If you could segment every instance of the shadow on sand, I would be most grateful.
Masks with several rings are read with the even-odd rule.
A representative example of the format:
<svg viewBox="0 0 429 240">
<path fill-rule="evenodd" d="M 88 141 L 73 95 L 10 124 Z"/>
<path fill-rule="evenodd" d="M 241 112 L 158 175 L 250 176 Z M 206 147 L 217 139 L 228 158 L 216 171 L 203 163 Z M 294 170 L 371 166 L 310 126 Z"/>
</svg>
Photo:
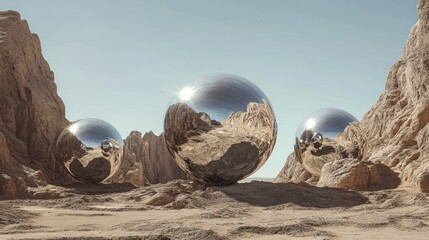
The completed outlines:
<svg viewBox="0 0 429 240">
<path fill-rule="evenodd" d="M 245 202 L 254 206 L 268 207 L 288 203 L 292 203 L 304 207 L 326 208 L 341 207 L 351 207 L 367 203 L 368 199 L 362 195 L 356 192 L 343 190 L 334 188 L 320 188 L 308 185 L 288 183 L 277 183 L 253 181 L 252 182 L 236 184 L 228 187 L 217 188 L 215 189 L 221 191 L 228 196 L 240 202 Z"/>
<path fill-rule="evenodd" d="M 401 183 L 401 179 L 399 177 L 399 173 L 395 172 L 390 168 L 387 166 L 383 164 L 374 164 L 375 168 L 376 167 L 379 178 L 376 184 L 372 186 L 365 190 L 368 191 L 375 191 L 389 189 L 394 189 L 398 187 Z"/>
<path fill-rule="evenodd" d="M 64 185 L 60 186 L 64 188 L 69 192 L 78 194 L 93 195 L 101 194 L 114 193 L 119 193 L 126 192 L 132 190 L 136 188 L 133 184 L 129 183 L 120 183 L 104 184 L 78 183 L 74 183 L 72 184 Z"/>
</svg>

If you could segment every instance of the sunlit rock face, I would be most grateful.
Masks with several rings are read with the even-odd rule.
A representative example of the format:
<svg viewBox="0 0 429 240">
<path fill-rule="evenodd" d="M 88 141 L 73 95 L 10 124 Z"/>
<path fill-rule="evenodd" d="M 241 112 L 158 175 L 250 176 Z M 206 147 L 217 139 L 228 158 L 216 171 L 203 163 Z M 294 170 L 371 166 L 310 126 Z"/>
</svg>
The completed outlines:
<svg viewBox="0 0 429 240">
<path fill-rule="evenodd" d="M 68 170 L 73 177 L 83 182 L 94 183 L 102 182 L 112 176 L 118 169 L 121 164 L 123 153 L 123 141 L 117 130 L 107 122 L 97 119 L 88 118 L 77 121 L 73 123 L 64 129 L 59 138 L 56 145 L 58 158 Z"/>
<path fill-rule="evenodd" d="M 401 179 L 410 183 L 422 192 L 429 192 L 429 74 L 429 0 L 420 0 L 417 7 L 419 19 L 411 29 L 408 39 L 401 57 L 389 70 L 384 92 L 364 117 L 361 124 L 368 136 L 368 150 L 364 159 L 373 162 L 381 162 L 399 173 Z"/>
<path fill-rule="evenodd" d="M 365 143 L 365 137 L 362 131 L 358 125 L 352 123 L 358 123 L 358 121 L 354 116 L 347 112 L 339 109 L 329 108 L 316 111 L 312 113 L 302 121 L 297 130 L 294 148 L 296 158 L 303 166 L 309 172 L 314 175 L 319 176 L 322 168 L 325 163 L 342 158 L 361 158 L 364 147 L 361 145 Z"/>
<path fill-rule="evenodd" d="M 132 131 L 124 141 L 124 155 L 122 164 L 116 173 L 110 180 L 115 183 L 130 182 L 135 185 L 140 186 L 162 183 L 166 183 L 173 180 L 180 179 L 187 179 L 187 174 L 180 168 L 176 164 L 166 147 L 165 138 L 163 133 L 158 136 L 151 131 L 143 134 L 137 131 Z"/>
<path fill-rule="evenodd" d="M 26 193 L 28 185 L 33 187 L 55 182 L 67 183 L 73 180 L 61 164 L 56 164 L 55 151 L 55 143 L 58 136 L 68 124 L 65 114 L 65 108 L 61 99 L 58 95 L 54 75 L 42 54 L 41 42 L 37 35 L 31 32 L 27 21 L 21 19 L 20 14 L 14 11 L 0 11 L 0 194 L 15 196 Z"/>
<path fill-rule="evenodd" d="M 183 88 L 167 110 L 164 123 L 164 131 L 168 150 L 180 167 L 198 180 L 215 185 L 228 185 L 244 178 L 259 169 L 267 160 L 275 144 L 277 133 L 276 119 L 269 101 L 263 92 L 255 85 L 242 77 L 226 74 L 216 74 L 197 81 L 190 86 Z"/>
</svg>

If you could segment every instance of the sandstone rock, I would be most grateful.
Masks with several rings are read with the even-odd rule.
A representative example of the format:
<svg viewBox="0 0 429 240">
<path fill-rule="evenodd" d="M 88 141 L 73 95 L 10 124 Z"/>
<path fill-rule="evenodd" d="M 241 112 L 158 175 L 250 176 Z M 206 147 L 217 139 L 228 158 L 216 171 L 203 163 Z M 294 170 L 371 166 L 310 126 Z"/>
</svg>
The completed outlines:
<svg viewBox="0 0 429 240">
<path fill-rule="evenodd" d="M 360 124 L 365 133 L 365 138 L 357 138 L 357 141 L 346 143 L 347 148 L 358 146 L 359 152 L 352 151 L 362 158 L 368 166 L 369 176 L 367 187 L 375 189 L 392 188 L 400 185 L 401 179 L 412 183 L 423 192 L 429 192 L 429 90 L 429 0 L 419 0 L 418 7 L 419 20 L 412 29 L 404 51 L 400 59 L 389 71 L 385 91 L 371 109 L 364 117 Z M 358 163 L 340 167 L 339 163 L 344 160 L 339 160 L 329 165 L 325 163 L 338 157 L 324 154 L 324 173 L 319 182 L 319 186 L 345 186 L 352 189 L 360 189 L 364 187 L 364 180 L 357 181 L 357 173 L 366 175 L 366 170 Z M 302 171 L 293 163 L 286 163 L 290 170 L 283 169 L 282 173 L 289 173 L 287 180 L 298 179 Z M 355 186 L 350 185 L 350 181 L 346 184 L 341 183 L 335 175 L 339 171 L 343 175 L 342 180 L 352 174 L 354 179 Z M 347 168 L 356 172 L 347 174 Z M 350 134 L 346 132 L 341 138 Z M 354 156 L 342 156 L 346 157 L 356 157 Z"/>
<path fill-rule="evenodd" d="M 0 166 L 5 167 L 11 165 L 12 161 L 13 161 L 9 149 L 7 145 L 7 141 L 5 136 L 0 130 Z"/>
<path fill-rule="evenodd" d="M 369 176 L 367 190 L 371 190 L 392 189 L 397 187 L 401 184 L 401 180 L 398 176 L 399 174 L 391 169 L 387 166 L 383 164 L 379 163 L 375 164 L 371 162 L 364 162 L 367 166 L 369 170 Z"/>
<path fill-rule="evenodd" d="M 145 133 L 143 137 L 139 131 L 132 131 L 125 141 L 124 152 L 124 159 L 119 171 L 113 178 L 111 181 L 116 182 L 130 182 L 136 185 L 143 185 L 161 183 L 165 183 L 172 180 L 179 179 L 186 179 L 187 177 L 186 173 L 178 167 L 167 150 L 164 135 L 157 136 L 152 132 Z"/>
<path fill-rule="evenodd" d="M 274 182 L 281 183 L 289 182 L 298 183 L 305 182 L 309 180 L 313 177 L 311 173 L 304 169 L 302 165 L 300 164 L 296 158 L 295 153 L 291 153 L 288 157 L 285 165 L 281 171 L 275 179 Z"/>
<path fill-rule="evenodd" d="M 174 196 L 167 194 L 162 194 L 160 193 L 153 196 L 150 198 L 145 202 L 147 205 L 156 206 L 163 206 L 175 201 L 175 196 Z"/>
<path fill-rule="evenodd" d="M 325 187 L 336 187 L 345 189 L 364 190 L 371 190 L 392 189 L 398 187 L 401 182 L 398 174 L 385 165 L 380 163 L 376 164 L 369 162 L 364 162 L 354 158 L 353 161 L 348 161 L 344 159 L 341 159 L 329 162 L 331 166 L 326 168 L 322 172 L 319 183 L 319 177 L 313 175 L 304 169 L 302 165 L 297 161 L 296 161 L 294 153 L 290 154 L 284 167 L 276 178 L 274 182 L 279 183 L 284 183 L 288 182 L 297 183 L 304 183 L 302 182 Z M 368 175 L 366 179 L 366 170 L 362 168 L 368 168 Z M 350 178 L 355 178 L 355 180 L 350 180 Z M 358 172 L 355 165 L 357 165 Z"/>
<path fill-rule="evenodd" d="M 389 70 L 385 91 L 367 114 L 363 118 L 361 125 L 365 130 L 368 137 L 367 151 L 364 155 L 365 160 L 383 163 L 397 172 L 399 172 L 402 179 L 411 182 L 423 192 L 429 192 L 429 146 L 428 142 L 429 136 L 429 33 L 429 0 L 420 0 L 418 6 L 419 19 L 412 29 L 404 51 L 399 61 Z"/>
<path fill-rule="evenodd" d="M 38 37 L 30 32 L 27 22 L 20 19 L 19 13 L 12 11 L 0 12 L 0 127 L 0 174 L 5 174 L 10 176 L 14 185 L 23 185 L 22 180 L 30 185 L 36 185 L 44 180 L 65 182 L 71 180 L 62 165 L 57 162 L 54 153 L 54 145 L 59 134 L 68 123 L 65 117 L 65 111 L 63 103 L 57 94 L 53 73 L 42 55 L 40 42 Z M 0 184 L 0 191 L 12 191 L 9 187 L 12 183 L 5 188 Z M 17 187 L 17 191 L 25 191 L 24 188 Z M 42 179 L 33 179 L 37 175 Z"/>
<path fill-rule="evenodd" d="M 357 159 L 347 158 L 328 162 L 323 166 L 319 182 L 317 184 L 318 187 L 333 187 L 348 190 L 348 189 L 359 190 L 367 188 L 369 176 L 369 170 L 365 163 Z"/>
<path fill-rule="evenodd" d="M 322 169 L 322 174 L 318 183 L 317 186 L 322 187 L 334 187 L 349 190 L 349 189 L 356 190 L 373 190 L 392 189 L 398 187 L 401 181 L 397 173 L 391 170 L 390 168 L 383 164 L 375 164 L 371 162 L 366 162 L 356 159 L 352 159 L 341 159 L 325 164 Z"/>
</svg>

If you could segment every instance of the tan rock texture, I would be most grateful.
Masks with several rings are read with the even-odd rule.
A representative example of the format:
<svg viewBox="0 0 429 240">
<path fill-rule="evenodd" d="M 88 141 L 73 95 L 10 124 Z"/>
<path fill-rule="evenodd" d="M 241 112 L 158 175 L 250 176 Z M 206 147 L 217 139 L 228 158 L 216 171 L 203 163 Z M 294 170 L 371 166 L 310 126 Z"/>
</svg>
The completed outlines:
<svg viewBox="0 0 429 240">
<path fill-rule="evenodd" d="M 309 172 L 297 161 L 294 153 L 290 154 L 284 167 L 280 173 L 279 173 L 274 182 L 279 183 L 285 183 L 289 182 L 296 183 L 306 183 L 320 187 L 327 187 L 340 188 L 346 190 L 376 190 L 397 188 L 401 182 L 398 174 L 385 165 L 380 163 L 376 164 L 359 160 L 355 158 L 346 158 L 330 161 L 323 165 L 320 176 L 314 176 Z"/>
<path fill-rule="evenodd" d="M 317 184 L 318 187 L 332 187 L 344 189 L 351 189 L 355 190 L 366 189 L 368 184 L 368 180 L 370 175 L 369 170 L 365 163 L 357 159 L 349 158 L 327 162 L 322 168 L 321 175 L 319 180 Z"/>
<path fill-rule="evenodd" d="M 275 179 L 274 182 L 279 183 L 283 183 L 288 182 L 297 183 L 306 182 L 311 179 L 313 178 L 313 175 L 304 168 L 301 164 L 296 158 L 295 153 L 291 153 L 288 157 L 285 165 L 278 175 Z M 318 179 L 315 175 L 314 177 L 316 177 Z"/>
<path fill-rule="evenodd" d="M 405 49 L 399 61 L 393 65 L 388 74 L 385 91 L 363 119 L 360 124 L 360 128 L 363 129 L 365 137 L 360 137 L 346 144 L 347 148 L 359 147 L 358 158 L 362 158 L 369 171 L 366 187 L 380 189 L 397 187 L 402 180 L 410 182 L 420 190 L 424 192 L 429 192 L 429 70 L 429 0 L 420 0 L 417 7 L 419 18 L 418 22 L 412 27 Z M 318 186 L 333 186 L 354 189 L 364 189 L 366 176 L 364 168 L 359 163 L 355 168 L 350 163 L 341 170 L 341 174 L 337 173 L 340 168 L 334 168 L 340 161 L 346 164 L 347 160 L 326 156 L 330 159 L 336 159 L 337 162 L 327 163 Z M 303 174 L 302 166 L 296 163 L 286 163 L 285 167 L 279 175 L 276 181 L 307 181 L 299 177 Z M 345 183 L 343 179 L 348 179 L 352 174 L 355 179 Z M 339 137 L 344 137 L 348 135 L 357 135 L 350 131 Z M 354 172 L 347 173 L 347 169 Z"/>
<path fill-rule="evenodd" d="M 16 194 L 20 192 L 25 192 L 26 184 L 33 185 L 42 184 L 44 180 L 54 182 L 58 181 L 65 182 L 70 180 L 63 166 L 56 161 L 54 151 L 54 145 L 59 134 L 68 123 L 65 117 L 65 109 L 62 100 L 58 97 L 53 73 L 42 55 L 41 44 L 37 35 L 31 33 L 26 21 L 20 19 L 19 13 L 12 11 L 0 12 L 0 153 L 0 182 L 7 182 L 7 184 L 0 184 L 0 194 Z"/>
<path fill-rule="evenodd" d="M 124 152 L 124 159 L 119 171 L 113 178 L 113 182 L 130 182 L 138 186 L 161 183 L 165 183 L 172 180 L 179 179 L 187 179 L 187 174 L 179 168 L 167 150 L 163 132 L 160 136 L 157 136 L 151 131 L 144 134 L 143 138 L 141 133 L 137 131 L 132 131 L 125 141 Z"/>
<path fill-rule="evenodd" d="M 410 182 L 424 192 L 429 192 L 429 85 L 429 0 L 420 0 L 417 7 L 419 18 L 418 22 L 413 26 L 403 53 L 399 61 L 393 65 L 388 74 L 385 91 L 367 114 L 363 118 L 361 125 L 365 130 L 368 137 L 368 148 L 364 158 L 375 163 L 383 163 L 399 173 L 402 179 Z"/>
</svg>

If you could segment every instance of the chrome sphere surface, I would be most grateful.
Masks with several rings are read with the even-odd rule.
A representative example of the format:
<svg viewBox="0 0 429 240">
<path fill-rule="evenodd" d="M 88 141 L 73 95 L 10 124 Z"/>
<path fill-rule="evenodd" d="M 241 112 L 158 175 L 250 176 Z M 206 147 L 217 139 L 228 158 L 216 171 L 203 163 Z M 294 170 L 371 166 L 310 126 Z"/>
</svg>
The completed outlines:
<svg viewBox="0 0 429 240">
<path fill-rule="evenodd" d="M 205 77 L 182 89 L 169 106 L 164 119 L 164 131 L 168 150 L 180 167 L 196 179 L 212 185 L 227 185 L 235 183 L 256 171 L 266 162 L 274 147 L 277 134 L 277 126 L 275 116 L 268 98 L 256 85 L 241 77 L 228 74 L 216 74 Z"/>
<path fill-rule="evenodd" d="M 91 118 L 87 118 L 74 122 L 64 129 L 57 141 L 56 148 L 57 157 L 64 165 L 73 177 L 83 182 L 92 183 L 99 183 L 111 177 L 119 168 L 122 162 L 123 150 L 123 141 L 118 131 L 111 125 L 103 120 Z"/>
<path fill-rule="evenodd" d="M 294 150 L 297 160 L 301 162 L 304 168 L 314 175 L 320 175 L 321 169 L 326 162 L 341 158 L 341 152 L 337 146 L 341 145 L 337 138 L 339 134 L 343 133 L 348 126 L 353 123 L 358 123 L 358 120 L 351 114 L 343 110 L 332 108 L 328 108 L 324 109 L 321 109 L 310 114 L 302 121 L 297 130 L 296 135 Z M 353 125 L 353 129 L 359 132 L 357 125 Z"/>
</svg>

